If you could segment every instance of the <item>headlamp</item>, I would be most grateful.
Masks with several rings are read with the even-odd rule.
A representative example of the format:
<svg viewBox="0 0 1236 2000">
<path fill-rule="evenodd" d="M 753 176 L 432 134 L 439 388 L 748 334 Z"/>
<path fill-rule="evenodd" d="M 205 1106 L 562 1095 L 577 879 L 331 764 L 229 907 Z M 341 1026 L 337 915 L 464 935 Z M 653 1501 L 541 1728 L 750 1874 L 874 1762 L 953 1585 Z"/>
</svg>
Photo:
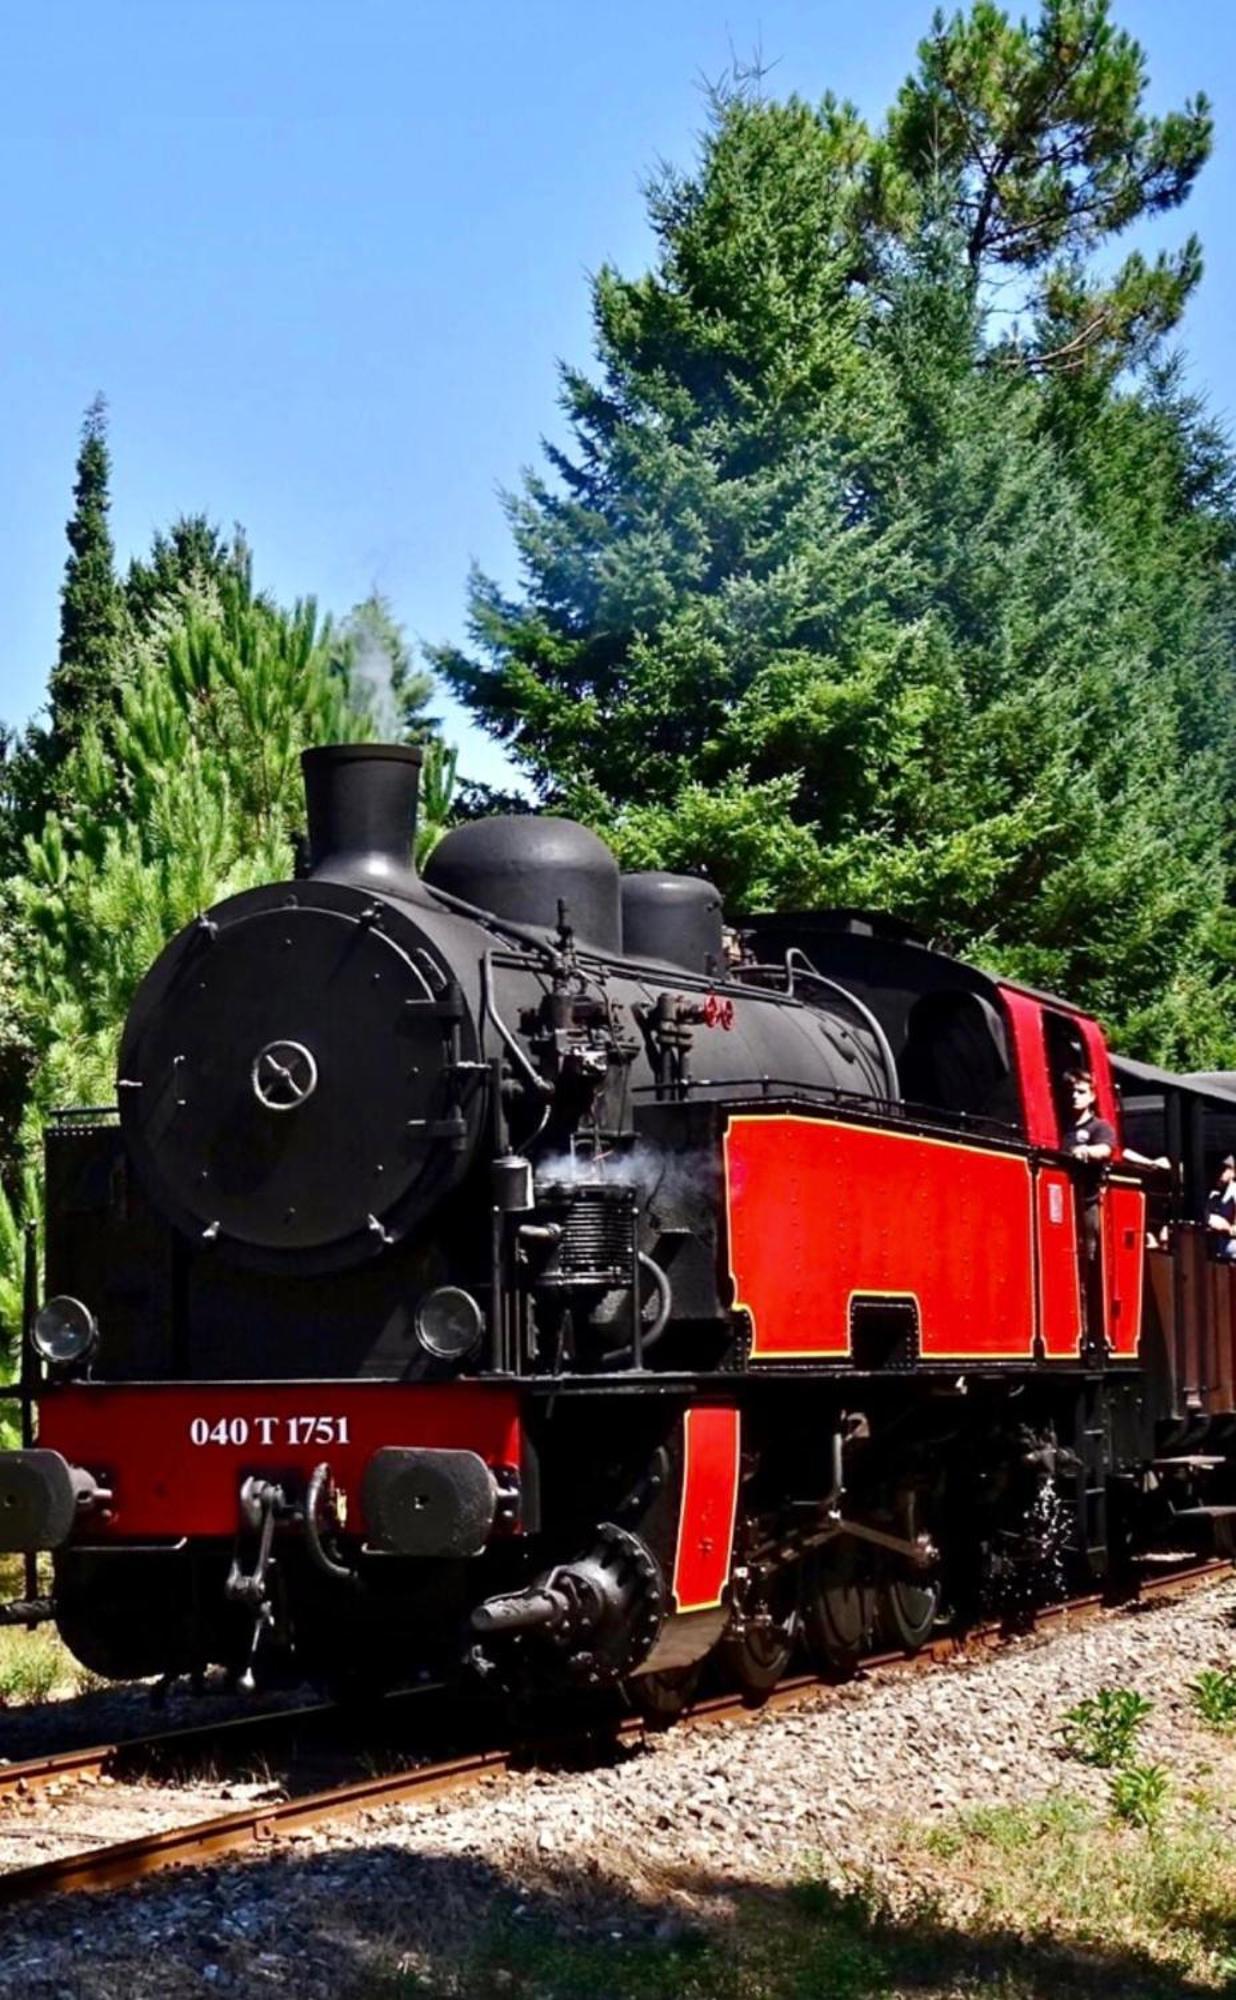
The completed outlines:
<svg viewBox="0 0 1236 2000">
<path fill-rule="evenodd" d="M 477 1344 L 483 1329 L 483 1316 L 477 1301 L 463 1289 L 455 1286 L 443 1286 L 431 1291 L 421 1301 L 415 1314 L 415 1331 L 422 1347 L 434 1357 L 446 1360 L 460 1360 Z"/>
<path fill-rule="evenodd" d="M 46 1301 L 36 1314 L 31 1330 L 31 1342 L 38 1354 L 50 1364 L 61 1366 L 77 1363 L 88 1357 L 97 1343 L 98 1332 L 95 1318 L 87 1306 L 71 1296 L 61 1295 Z"/>
</svg>

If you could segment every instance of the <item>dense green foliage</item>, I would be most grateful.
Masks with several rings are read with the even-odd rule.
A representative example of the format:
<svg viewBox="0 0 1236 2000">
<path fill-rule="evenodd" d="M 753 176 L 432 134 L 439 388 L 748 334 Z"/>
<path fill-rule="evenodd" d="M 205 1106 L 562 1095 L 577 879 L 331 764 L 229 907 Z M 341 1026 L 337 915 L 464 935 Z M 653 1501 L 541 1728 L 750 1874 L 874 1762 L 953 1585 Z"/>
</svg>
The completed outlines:
<svg viewBox="0 0 1236 2000">
<path fill-rule="evenodd" d="M 333 634 L 333 659 L 338 670 L 348 679 L 355 703 L 369 713 L 375 734 L 382 740 L 419 740 L 429 735 L 436 723 L 426 710 L 435 686 L 431 675 L 414 668 L 411 647 L 387 600 L 376 591 L 349 613 Z"/>
<path fill-rule="evenodd" d="M 149 557 L 134 562 L 115 594 L 109 651 L 97 655 L 90 702 L 74 709 L 71 734 L 61 726 L 54 703 L 51 730 L 31 729 L 6 767 L 5 819 L 10 860 L 0 927 L 0 1121 L 5 1135 L 0 1178 L 0 1331 L 16 1326 L 20 1294 L 20 1218 L 38 1212 L 37 1170 L 41 1124 L 55 1105 L 112 1101 L 117 1038 L 134 987 L 171 934 L 221 897 L 294 871 L 293 839 L 304 822 L 298 755 L 307 744 L 393 733 L 425 736 L 428 677 L 413 672 L 404 636 L 381 599 L 372 597 L 337 624 L 320 619 L 312 602 L 284 609 L 254 590 L 249 550 L 239 533 L 229 541 L 201 517 L 186 517 L 155 537 Z M 454 753 L 429 740 L 419 845 L 423 856 L 452 810 Z M 91 412 L 88 447 L 102 474 L 91 505 L 106 511 L 106 458 L 101 416 Z M 65 600 L 77 579 L 75 540 Z"/>
<path fill-rule="evenodd" d="M 516 596 L 473 577 L 470 649 L 440 648 L 436 662 L 480 718 L 504 737 L 542 794 L 598 824 L 629 863 L 703 869 L 746 908 L 827 901 L 894 909 L 941 940 L 1091 1004 L 1135 1052 L 1188 1063 L 1230 1058 L 1231 665 L 1233 520 L 1229 453 L 1168 369 L 1133 371 L 1150 322 L 1114 304 L 1066 357 L 1008 338 L 989 310 L 992 271 L 1014 267 L 1043 331 L 1061 274 L 1097 298 L 1084 258 L 1129 220 L 1182 199 L 1210 144 L 1204 104 L 1156 123 L 1142 112 L 1143 59 L 1096 0 L 1048 3 L 1036 28 L 1014 29 L 988 4 L 934 30 L 884 132 L 873 138 L 843 106 L 768 102 L 750 89 L 720 93 L 695 173 L 661 172 L 649 194 L 659 250 L 653 270 L 632 280 L 604 268 L 592 289 L 599 375 L 564 369 L 561 389 L 572 440 L 508 502 L 524 583 Z M 1180 310 L 1197 260 L 1191 245 L 1156 292 L 1159 330 Z M 937 135 L 930 171 L 911 177 L 929 129 Z"/>
</svg>

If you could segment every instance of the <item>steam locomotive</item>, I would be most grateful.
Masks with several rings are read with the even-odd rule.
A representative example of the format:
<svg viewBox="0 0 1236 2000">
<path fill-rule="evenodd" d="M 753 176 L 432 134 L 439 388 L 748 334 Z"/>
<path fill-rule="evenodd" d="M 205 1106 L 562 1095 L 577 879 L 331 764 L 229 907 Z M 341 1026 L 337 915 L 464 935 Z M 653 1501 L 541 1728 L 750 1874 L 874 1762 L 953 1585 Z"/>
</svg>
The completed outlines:
<svg viewBox="0 0 1236 2000">
<path fill-rule="evenodd" d="M 758 1699 L 802 1644 L 823 1670 L 846 1673 L 875 1634 L 913 1649 L 946 1617 L 1053 1594 L 1071 1577 L 1127 1577 L 1153 1546 L 1226 1546 L 1236 1452 L 1236 1277 L 1206 1256 L 1205 1189 L 1212 1160 L 1236 1144 L 1236 1093 L 1225 1076 L 1189 1080 L 1111 1058 L 1099 1027 L 1072 1006 L 957 962 L 890 920 L 845 910 L 751 918 L 737 952 L 710 884 L 670 873 L 622 876 L 606 844 L 571 821 L 529 814 L 461 825 L 413 872 L 419 752 L 379 743 L 305 752 L 308 843 L 301 875 L 221 902 L 171 941 L 135 995 L 120 1049 L 116 1109 L 66 1110 L 47 1131 L 46 1299 L 29 1301 L 26 1439 L 0 1458 L 0 1549 L 54 1552 L 54 1590 L 0 1615 L 53 1618 L 76 1657 L 103 1676 L 195 1675 L 214 1664 L 249 1682 L 288 1673 L 375 1689 L 439 1674 L 534 1690 L 620 1688 L 654 1715 L 672 1714 L 709 1658 Z M 1173 1163 L 1156 1175 L 1117 1156 L 1101 1188 L 1065 1153 L 1065 1072 L 1080 1061 L 1127 1145 Z M 1084 1208 L 1099 1203 L 1101 1253 L 1085 1257 Z"/>
</svg>

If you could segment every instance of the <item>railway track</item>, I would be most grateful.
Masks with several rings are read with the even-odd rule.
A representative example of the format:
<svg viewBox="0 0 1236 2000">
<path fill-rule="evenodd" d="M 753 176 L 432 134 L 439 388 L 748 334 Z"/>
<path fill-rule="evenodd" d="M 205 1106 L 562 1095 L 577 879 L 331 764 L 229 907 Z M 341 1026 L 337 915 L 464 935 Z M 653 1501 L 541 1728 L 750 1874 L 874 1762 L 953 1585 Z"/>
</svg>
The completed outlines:
<svg viewBox="0 0 1236 2000">
<path fill-rule="evenodd" d="M 120 1778 L 199 1761 L 215 1754 L 226 1757 L 239 1748 L 263 1750 L 268 1744 L 326 1724 L 338 1713 L 330 1702 L 319 1702 L 253 1716 L 245 1715 L 155 1733 L 50 1752 L 0 1765 L 0 1800 L 13 1795 L 27 1795 L 52 1786 L 107 1777 Z"/>
<path fill-rule="evenodd" d="M 493 1744 L 411 1768 L 357 1778 L 324 1789 L 253 1803 L 228 1813 L 0 1873 L 0 1907 L 60 1893 L 123 1887 L 169 1868 L 204 1862 L 254 1846 L 269 1846 L 319 1824 L 391 1805 L 424 1802 L 461 1790 L 578 1742 L 561 1736 L 538 1743 Z M 112 1772 L 126 1764 L 143 1769 L 254 1739 L 260 1725 L 323 1726 L 338 1714 L 330 1704 L 314 1704 L 303 1709 L 168 1732 L 122 1744 L 100 1745 L 32 1759 L 0 1770 L 0 1796 Z M 744 1723 L 819 1695 L 825 1684 L 813 1674 L 789 1676 L 756 1708 L 726 1693 L 699 1701 L 674 1725 L 678 1731 Z M 1009 1643 L 1008 1629 L 996 1623 L 937 1638 L 916 1654 L 888 1653 L 867 1657 L 863 1675 L 884 1677 L 917 1672 Z M 1153 1604 L 1218 1584 L 1234 1574 L 1232 1561 L 1210 1562 L 1144 1581 L 1135 1602 Z M 1035 1631 L 1076 1625 L 1129 1610 L 1096 1594 L 1042 1609 L 1032 1623 Z M 617 1723 L 618 1740 L 631 1740 L 647 1732 L 642 1718 L 630 1716 Z"/>
<path fill-rule="evenodd" d="M 28 1758 L 0 1763 L 0 1802 L 15 1795 L 26 1796 L 48 1788 L 106 1778 L 119 1780 L 187 1771 L 214 1761 L 232 1765 L 247 1756 L 277 1755 L 291 1746 L 320 1737 L 346 1738 L 363 1727 L 368 1740 L 401 1731 L 410 1715 L 436 1709 L 458 1711 L 460 1705 L 440 1683 L 431 1683 L 382 1697 L 362 1713 L 329 1700 L 307 1702 L 96 1743 L 44 1751 Z M 468 1713 L 477 1713 L 475 1698 L 466 1705 Z"/>
</svg>

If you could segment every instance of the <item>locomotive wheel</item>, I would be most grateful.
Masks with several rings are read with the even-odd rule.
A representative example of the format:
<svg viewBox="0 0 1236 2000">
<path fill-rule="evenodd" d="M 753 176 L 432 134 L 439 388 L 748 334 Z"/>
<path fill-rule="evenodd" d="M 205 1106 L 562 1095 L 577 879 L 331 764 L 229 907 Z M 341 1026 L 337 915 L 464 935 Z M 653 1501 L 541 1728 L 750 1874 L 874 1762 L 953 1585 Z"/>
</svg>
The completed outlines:
<svg viewBox="0 0 1236 2000">
<path fill-rule="evenodd" d="M 911 1653 L 919 1652 L 932 1636 L 939 1610 L 940 1590 L 937 1581 L 891 1577 L 880 1584 L 877 1601 L 879 1630 L 887 1643 Z"/>
<path fill-rule="evenodd" d="M 756 1705 L 767 1697 L 787 1670 L 797 1644 L 800 1630 L 800 1615 L 797 1590 L 790 1579 L 784 1578 L 774 1590 L 772 1603 L 767 1607 L 768 1623 L 749 1623 L 742 1632 L 729 1635 L 721 1641 L 720 1655 L 724 1668 L 748 1704 Z"/>
<path fill-rule="evenodd" d="M 703 1662 L 683 1668 L 670 1669 L 632 1677 L 626 1684 L 629 1699 L 650 1730 L 664 1730 L 672 1726 L 690 1705 L 700 1681 Z"/>
<path fill-rule="evenodd" d="M 809 1559 L 805 1567 L 802 1607 L 803 1631 L 810 1657 L 818 1672 L 832 1679 L 848 1679 L 855 1671 L 862 1654 L 871 1618 L 871 1592 L 857 1574 L 853 1556 L 828 1551 Z"/>
</svg>

